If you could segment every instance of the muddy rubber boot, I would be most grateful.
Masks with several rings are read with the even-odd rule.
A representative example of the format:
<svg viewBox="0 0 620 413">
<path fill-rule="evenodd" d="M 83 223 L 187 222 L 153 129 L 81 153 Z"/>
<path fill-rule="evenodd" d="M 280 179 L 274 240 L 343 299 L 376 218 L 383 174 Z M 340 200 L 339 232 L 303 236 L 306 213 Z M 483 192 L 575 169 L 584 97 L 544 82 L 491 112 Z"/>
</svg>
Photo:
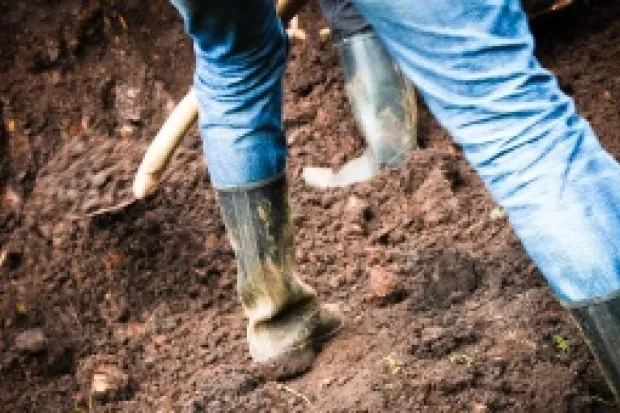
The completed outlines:
<svg viewBox="0 0 620 413">
<path fill-rule="evenodd" d="M 603 301 L 594 301 L 585 305 L 571 306 L 570 310 L 601 370 L 617 402 L 620 403 L 620 295 Z"/>
<path fill-rule="evenodd" d="M 262 364 L 264 373 L 275 379 L 289 378 L 301 374 L 310 368 L 321 343 L 335 334 L 342 325 L 342 320 L 336 308 L 325 305 L 321 306 L 313 289 L 298 278 L 296 273 L 293 243 L 294 233 L 289 214 L 286 179 L 283 175 L 271 182 L 249 188 L 217 191 L 224 222 L 237 259 L 238 271 L 237 289 L 248 321 L 247 332 L 250 353 L 255 361 Z"/>
<path fill-rule="evenodd" d="M 382 169 L 397 167 L 401 165 L 409 151 L 417 147 L 417 109 L 414 88 L 402 75 L 375 34 L 370 32 L 353 35 L 340 41 L 337 45 L 344 74 L 346 92 L 357 123 L 367 143 L 367 148 L 361 156 L 346 163 L 339 171 L 335 172 L 329 168 L 305 167 L 302 176 L 307 185 L 320 188 L 341 187 L 371 179 Z"/>
</svg>

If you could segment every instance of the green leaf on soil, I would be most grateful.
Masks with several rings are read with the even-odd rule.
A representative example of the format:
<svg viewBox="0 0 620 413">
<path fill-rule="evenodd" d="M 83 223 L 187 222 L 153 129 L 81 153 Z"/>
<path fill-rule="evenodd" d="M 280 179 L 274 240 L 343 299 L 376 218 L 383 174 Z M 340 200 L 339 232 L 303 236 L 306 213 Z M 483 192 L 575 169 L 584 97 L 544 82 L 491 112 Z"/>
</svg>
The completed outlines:
<svg viewBox="0 0 620 413">
<path fill-rule="evenodd" d="M 384 360 L 386 362 L 386 366 L 390 374 L 397 374 L 400 370 L 399 362 L 391 355 L 388 356 L 384 358 Z"/>
<path fill-rule="evenodd" d="M 563 352 L 568 352 L 570 348 L 570 346 L 569 342 L 565 338 L 560 335 L 552 335 L 552 339 L 554 343 L 557 350 Z"/>
</svg>

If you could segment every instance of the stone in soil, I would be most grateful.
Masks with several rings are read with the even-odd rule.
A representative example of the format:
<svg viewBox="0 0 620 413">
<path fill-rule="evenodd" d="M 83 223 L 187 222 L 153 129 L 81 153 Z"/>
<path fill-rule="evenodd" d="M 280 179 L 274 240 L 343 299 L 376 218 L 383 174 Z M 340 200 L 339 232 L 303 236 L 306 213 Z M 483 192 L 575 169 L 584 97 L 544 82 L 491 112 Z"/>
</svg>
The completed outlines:
<svg viewBox="0 0 620 413">
<path fill-rule="evenodd" d="M 15 339 L 15 347 L 19 352 L 29 354 L 38 354 L 42 353 L 47 350 L 48 341 L 47 337 L 41 329 L 30 329 L 32 330 L 27 330 L 19 334 Z"/>
</svg>

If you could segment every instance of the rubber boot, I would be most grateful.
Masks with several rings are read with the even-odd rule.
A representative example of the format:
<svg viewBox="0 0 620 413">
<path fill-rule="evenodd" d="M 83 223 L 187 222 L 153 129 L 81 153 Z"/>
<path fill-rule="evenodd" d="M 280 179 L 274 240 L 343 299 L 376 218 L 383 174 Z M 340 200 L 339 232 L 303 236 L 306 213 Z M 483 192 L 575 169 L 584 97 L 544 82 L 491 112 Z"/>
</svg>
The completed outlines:
<svg viewBox="0 0 620 413">
<path fill-rule="evenodd" d="M 620 292 L 615 297 L 605 300 L 598 300 L 576 306 L 571 306 L 571 312 L 592 352 L 617 402 L 620 403 Z"/>
<path fill-rule="evenodd" d="M 307 185 L 323 188 L 345 186 L 358 182 L 366 181 L 372 178 L 382 169 L 401 166 L 408 152 L 417 146 L 417 109 L 414 88 L 402 75 L 391 59 L 378 38 L 373 32 L 364 32 L 341 40 L 337 45 L 344 74 L 346 92 L 357 123 L 367 143 L 367 148 L 361 156 L 346 163 L 337 173 L 328 168 L 306 167 L 301 174 Z"/>
<path fill-rule="evenodd" d="M 217 191 L 221 210 L 226 229 L 237 259 L 238 271 L 237 288 L 245 314 L 248 319 L 247 336 L 251 358 L 267 367 L 266 372 L 280 379 L 293 377 L 304 372 L 310 368 L 322 341 L 332 336 L 342 326 L 341 318 L 335 308 L 319 304 L 315 291 L 298 277 L 295 271 L 293 228 L 289 214 L 286 179 L 283 175 L 271 182 L 249 188 Z"/>
</svg>

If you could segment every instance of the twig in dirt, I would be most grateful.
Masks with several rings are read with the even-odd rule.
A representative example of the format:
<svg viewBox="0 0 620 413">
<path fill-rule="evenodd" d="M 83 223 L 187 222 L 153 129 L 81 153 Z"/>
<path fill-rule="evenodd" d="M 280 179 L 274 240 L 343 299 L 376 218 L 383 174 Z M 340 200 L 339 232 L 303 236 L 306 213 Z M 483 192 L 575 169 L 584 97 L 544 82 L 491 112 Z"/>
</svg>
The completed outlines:
<svg viewBox="0 0 620 413">
<path fill-rule="evenodd" d="M 124 209 L 137 202 L 137 199 L 129 199 L 131 200 L 124 201 L 120 203 L 110 207 L 100 209 L 84 215 L 90 218 L 105 214 L 117 212 Z"/>
<path fill-rule="evenodd" d="M 312 404 L 308 397 L 301 393 L 290 387 L 280 383 L 276 383 L 276 388 L 290 393 L 294 395 L 295 396 L 300 398 L 310 406 L 312 406 Z"/>
<path fill-rule="evenodd" d="M 93 218 L 105 214 L 118 212 L 124 209 L 137 202 L 139 199 L 129 199 L 131 200 L 124 201 L 118 204 L 112 206 L 99 209 L 92 212 L 81 215 L 75 214 L 68 214 L 67 217 L 72 220 L 79 220 L 89 218 Z"/>
</svg>

